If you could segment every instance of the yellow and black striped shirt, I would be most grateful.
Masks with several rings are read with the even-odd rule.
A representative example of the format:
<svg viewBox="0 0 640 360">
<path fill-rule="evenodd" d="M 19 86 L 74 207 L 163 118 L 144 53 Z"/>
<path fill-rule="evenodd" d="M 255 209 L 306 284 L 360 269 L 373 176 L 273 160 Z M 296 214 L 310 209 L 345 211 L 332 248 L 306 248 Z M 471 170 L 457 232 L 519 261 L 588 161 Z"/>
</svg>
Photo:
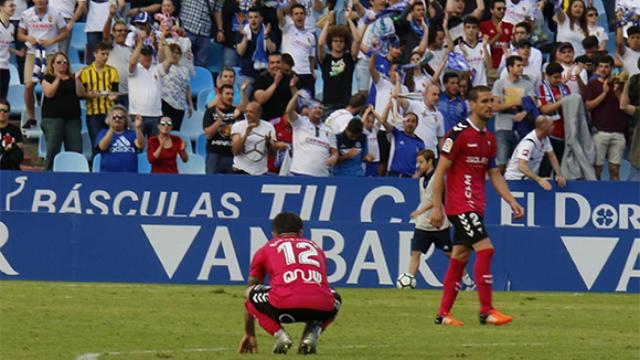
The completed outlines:
<svg viewBox="0 0 640 360">
<path fill-rule="evenodd" d="M 91 65 L 84 68 L 81 72 L 80 79 L 84 86 L 87 93 L 92 91 L 101 92 L 109 91 L 110 92 L 117 92 L 118 90 L 119 78 L 118 71 L 112 66 L 105 64 L 101 72 L 98 70 L 93 62 Z M 114 103 L 106 96 L 99 96 L 98 98 L 87 100 L 86 107 L 87 115 L 95 115 L 106 114 Z"/>
</svg>

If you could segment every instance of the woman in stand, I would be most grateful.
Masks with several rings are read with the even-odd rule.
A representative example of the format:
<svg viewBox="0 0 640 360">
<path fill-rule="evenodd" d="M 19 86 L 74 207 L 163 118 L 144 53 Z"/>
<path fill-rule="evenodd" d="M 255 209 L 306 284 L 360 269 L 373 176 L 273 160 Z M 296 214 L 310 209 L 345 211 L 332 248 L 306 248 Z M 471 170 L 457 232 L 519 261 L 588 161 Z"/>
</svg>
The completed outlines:
<svg viewBox="0 0 640 360">
<path fill-rule="evenodd" d="M 173 43 L 168 45 L 172 58 L 172 65 L 169 69 L 168 73 L 162 78 L 162 85 L 161 94 L 162 110 L 163 114 L 168 115 L 176 126 L 176 130 L 179 130 L 185 113 L 185 104 L 190 116 L 193 114 L 193 104 L 190 83 L 190 76 L 189 69 L 180 63 L 182 52 L 181 47 L 177 44 Z"/>
<path fill-rule="evenodd" d="M 42 110 L 42 127 L 47 145 L 45 166 L 47 170 L 52 170 L 54 156 L 58 154 L 63 143 L 66 151 L 82 152 L 81 119 L 80 101 L 76 88 L 74 76 L 70 71 L 68 56 L 62 52 L 58 52 L 54 56 L 52 61 L 48 64 L 42 84 L 42 88 L 44 95 Z"/>
<path fill-rule="evenodd" d="M 103 129 L 99 132 L 97 137 L 98 149 L 102 157 L 100 163 L 102 172 L 132 172 L 134 173 L 138 171 L 138 158 L 137 153 L 144 148 L 144 136 L 142 132 L 142 117 L 136 114 L 135 123 L 135 131 L 128 129 L 128 113 L 125 107 L 121 105 L 115 105 L 110 110 L 107 119 L 108 129 Z"/>
<path fill-rule="evenodd" d="M 186 143 L 178 136 L 172 135 L 171 132 L 173 123 L 171 117 L 165 115 L 161 117 L 158 125 L 159 129 L 159 134 L 148 138 L 147 154 L 148 160 L 151 165 L 151 173 L 178 173 L 177 162 L 176 161 L 178 154 L 183 162 L 188 162 L 188 155 L 185 149 Z"/>
<path fill-rule="evenodd" d="M 585 53 L 582 42 L 589 33 L 586 13 L 585 8 L 586 8 L 584 0 L 570 0 L 568 10 L 566 13 L 560 8 L 552 19 L 557 22 L 557 33 L 556 40 L 558 43 L 567 42 L 571 43 L 575 52 L 575 57 L 581 56 Z"/>
</svg>

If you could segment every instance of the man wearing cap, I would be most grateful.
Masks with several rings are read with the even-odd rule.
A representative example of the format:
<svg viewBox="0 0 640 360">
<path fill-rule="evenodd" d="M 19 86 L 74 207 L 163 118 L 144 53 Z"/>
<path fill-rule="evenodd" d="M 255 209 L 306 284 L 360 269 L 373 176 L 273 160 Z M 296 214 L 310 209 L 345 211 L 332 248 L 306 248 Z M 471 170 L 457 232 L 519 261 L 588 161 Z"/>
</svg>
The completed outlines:
<svg viewBox="0 0 640 360">
<path fill-rule="evenodd" d="M 290 171 L 291 175 L 306 176 L 326 177 L 330 175 L 330 169 L 336 164 L 338 157 L 336 138 L 331 128 L 321 121 L 323 114 L 322 104 L 313 100 L 306 104 L 308 108 L 308 116 L 303 116 L 296 112 L 296 105 L 301 91 L 297 91 L 288 103 L 285 113 L 287 117 L 287 121 L 291 124 L 293 132 L 293 156 Z"/>
<path fill-rule="evenodd" d="M 164 61 L 160 64 L 153 64 L 153 49 L 149 45 L 144 45 L 142 40 L 146 38 L 146 33 L 142 30 L 135 40 L 136 44 L 129 63 L 128 74 L 129 96 L 129 112 L 131 116 L 141 115 L 143 119 L 142 130 L 147 137 L 158 133 L 157 121 L 162 114 L 161 105 L 161 77 L 167 73 L 174 60 L 176 64 L 179 60 L 173 57 L 168 46 L 164 46 L 165 54 Z"/>
<path fill-rule="evenodd" d="M 517 51 L 516 44 L 520 43 L 523 40 L 530 40 L 532 29 L 530 24 L 526 22 L 520 22 L 515 25 L 513 29 L 511 37 L 511 41 L 508 45 L 511 52 L 503 54 L 501 59 L 499 68 L 504 68 L 505 66 L 506 58 Z M 538 69 L 538 70 L 542 68 L 543 59 L 542 52 L 538 49 L 534 47 L 530 47 L 531 53 L 529 57 L 529 64 L 532 69 Z"/>
<path fill-rule="evenodd" d="M 139 12 L 131 21 L 135 27 L 134 31 L 129 32 L 125 41 L 125 45 L 133 49 L 136 45 L 136 41 L 140 38 L 144 45 L 149 46 L 155 51 L 157 51 L 157 39 L 155 34 L 151 27 L 151 16 L 146 12 Z M 144 36 L 140 36 L 144 34 Z"/>
<path fill-rule="evenodd" d="M 559 44 L 556 51 L 556 61 L 561 64 L 564 70 L 563 73 L 563 81 L 569 88 L 573 94 L 581 94 L 588 81 L 587 72 L 582 63 L 574 64 L 574 57 L 575 53 L 571 43 L 565 42 Z"/>
</svg>

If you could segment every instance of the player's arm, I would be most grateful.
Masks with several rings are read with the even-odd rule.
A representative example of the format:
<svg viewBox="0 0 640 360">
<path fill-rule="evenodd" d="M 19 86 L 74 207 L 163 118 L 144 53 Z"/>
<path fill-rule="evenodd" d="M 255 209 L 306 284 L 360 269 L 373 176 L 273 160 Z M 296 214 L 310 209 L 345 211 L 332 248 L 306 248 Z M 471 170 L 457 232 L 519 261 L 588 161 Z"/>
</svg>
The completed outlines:
<svg viewBox="0 0 640 360">
<path fill-rule="evenodd" d="M 453 161 L 444 156 L 441 156 L 433 176 L 433 187 L 432 204 L 433 210 L 429 220 L 434 227 L 438 228 L 442 225 L 443 219 L 443 212 L 442 201 L 444 189 L 444 176 L 452 165 Z"/>
<path fill-rule="evenodd" d="M 515 219 L 521 218 L 524 214 L 524 210 L 518 203 L 513 196 L 510 191 L 507 184 L 498 167 L 494 167 L 489 170 L 490 180 L 493 186 L 496 190 L 499 195 L 509 204 L 512 210 Z M 435 188 L 434 190 L 434 201 L 435 199 Z"/>
<path fill-rule="evenodd" d="M 241 343 L 238 350 L 239 353 L 257 353 L 258 349 L 256 336 L 255 333 L 255 322 L 254 317 L 250 315 L 248 311 L 245 306 L 244 315 L 244 334 L 241 340 Z M 248 287 L 244 296 L 248 299 L 251 288 L 256 285 L 263 283 L 258 277 L 249 276 Z"/>
</svg>

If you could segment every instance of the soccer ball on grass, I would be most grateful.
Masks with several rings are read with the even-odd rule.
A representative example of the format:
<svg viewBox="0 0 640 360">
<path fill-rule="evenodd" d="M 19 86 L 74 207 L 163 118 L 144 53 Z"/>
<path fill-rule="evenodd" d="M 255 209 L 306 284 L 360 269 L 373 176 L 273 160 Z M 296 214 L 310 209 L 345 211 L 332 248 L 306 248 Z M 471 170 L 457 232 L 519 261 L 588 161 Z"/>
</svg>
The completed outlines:
<svg viewBox="0 0 640 360">
<path fill-rule="evenodd" d="M 415 289 L 417 284 L 415 276 L 411 274 L 407 273 L 403 273 L 397 278 L 396 283 L 397 288 L 402 289 Z"/>
</svg>

